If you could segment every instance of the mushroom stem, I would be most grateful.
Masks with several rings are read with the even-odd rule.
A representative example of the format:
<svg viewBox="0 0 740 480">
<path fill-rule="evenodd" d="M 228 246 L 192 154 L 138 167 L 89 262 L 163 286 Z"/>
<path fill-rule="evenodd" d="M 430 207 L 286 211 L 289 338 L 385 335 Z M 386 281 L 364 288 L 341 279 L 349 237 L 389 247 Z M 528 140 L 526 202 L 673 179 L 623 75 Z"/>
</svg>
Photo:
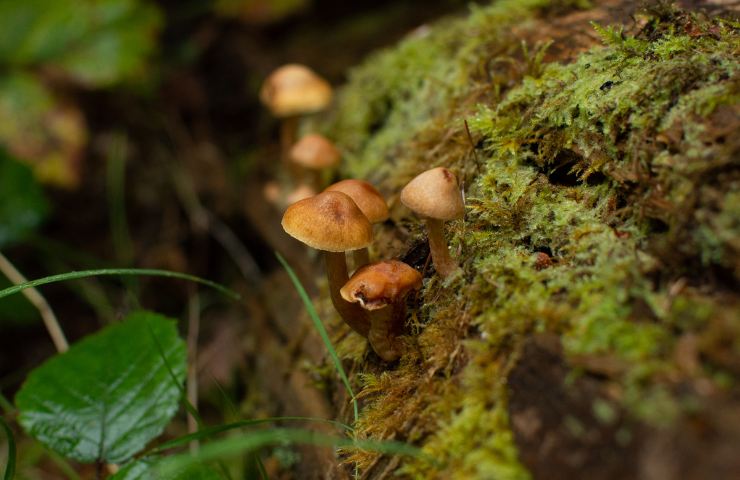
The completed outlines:
<svg viewBox="0 0 740 480">
<path fill-rule="evenodd" d="M 317 191 L 322 191 L 322 185 L 323 181 L 322 176 L 322 170 L 317 169 L 303 175 L 304 179 L 302 180 L 311 186 Z M 304 177 L 308 177 L 307 179 Z"/>
<path fill-rule="evenodd" d="M 452 258 L 449 253 L 447 243 L 444 236 L 444 228 L 443 230 L 444 221 L 427 217 L 428 240 L 435 269 L 440 276 L 444 278 L 448 277 L 458 269 L 458 265 Z"/>
<path fill-rule="evenodd" d="M 375 310 L 369 312 L 370 324 L 370 329 L 368 335 L 368 339 L 374 351 L 385 361 L 391 362 L 397 360 L 401 355 L 397 337 L 401 333 L 405 312 L 405 301 L 400 301 L 392 304 L 381 309 Z"/>
<path fill-rule="evenodd" d="M 299 167 L 290 161 L 290 150 L 296 140 L 298 125 L 298 116 L 290 116 L 283 119 L 280 126 L 280 133 L 281 161 L 284 167 L 289 173 L 292 181 L 296 182 L 300 179 L 301 173 Z"/>
<path fill-rule="evenodd" d="M 360 268 L 368 264 L 369 262 L 369 253 L 368 248 L 361 248 L 363 249 L 354 250 L 352 253 L 353 257 L 353 261 L 354 271 L 356 271 Z"/>
<path fill-rule="evenodd" d="M 326 251 L 324 252 L 331 299 L 335 308 L 345 322 L 354 330 L 362 336 L 367 337 L 370 329 L 370 321 L 366 313 L 358 304 L 348 302 L 341 297 L 340 290 L 349 279 L 347 270 L 346 257 L 344 252 L 332 252 Z"/>
</svg>

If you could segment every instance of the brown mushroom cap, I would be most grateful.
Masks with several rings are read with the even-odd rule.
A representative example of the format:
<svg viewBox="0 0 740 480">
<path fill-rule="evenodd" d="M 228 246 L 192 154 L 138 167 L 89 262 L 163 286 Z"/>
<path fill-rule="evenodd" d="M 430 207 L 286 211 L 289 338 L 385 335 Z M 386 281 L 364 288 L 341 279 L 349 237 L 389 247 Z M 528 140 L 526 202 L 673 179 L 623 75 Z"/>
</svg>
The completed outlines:
<svg viewBox="0 0 740 480">
<path fill-rule="evenodd" d="M 330 85 L 309 68 L 299 64 L 287 64 L 275 70 L 263 83 L 260 93 L 260 99 L 271 111 L 275 116 L 280 118 L 312 113 L 326 108 L 332 100 L 332 90 Z"/>
<path fill-rule="evenodd" d="M 394 260 L 389 260 L 369 264 L 359 269 L 340 290 L 340 294 L 346 301 L 355 303 L 359 302 L 365 310 L 374 310 L 382 308 L 389 304 L 402 300 L 411 290 L 420 289 L 422 282 L 422 277 L 420 273 L 410 266 L 402 262 Z"/>
<path fill-rule="evenodd" d="M 375 187 L 366 181 L 353 179 L 346 179 L 338 182 L 326 188 L 326 191 L 339 191 L 351 197 L 372 224 L 382 222 L 388 219 L 389 211 L 385 200 Z"/>
<path fill-rule="evenodd" d="M 359 249 L 367 247 L 372 242 L 372 226 L 368 220 L 350 197 L 340 192 L 325 192 L 297 202 L 289 206 L 283 216 L 281 224 L 286 232 L 290 235 L 309 246 L 319 250 L 335 252 L 341 252 Z"/>
<path fill-rule="evenodd" d="M 446 221 L 464 217 L 464 207 L 456 176 L 449 170 L 443 167 L 439 167 L 424 172 L 413 179 L 405 186 L 401 193 L 400 199 L 403 204 L 418 214 L 427 217 Z"/>
<path fill-rule="evenodd" d="M 323 136 L 318 134 L 310 134 L 303 137 L 291 148 L 290 153 L 291 160 L 295 163 L 301 165 L 306 168 L 317 170 L 330 167 L 339 163 L 341 156 L 339 150 L 335 147 L 333 143 Z"/>
</svg>

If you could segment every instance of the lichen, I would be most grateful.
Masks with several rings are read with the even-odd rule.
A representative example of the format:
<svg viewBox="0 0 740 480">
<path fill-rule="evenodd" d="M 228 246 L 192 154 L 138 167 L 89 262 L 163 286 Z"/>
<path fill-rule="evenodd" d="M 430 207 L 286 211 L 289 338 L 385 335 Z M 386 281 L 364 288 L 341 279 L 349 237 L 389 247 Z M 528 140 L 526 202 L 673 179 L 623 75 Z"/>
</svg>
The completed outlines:
<svg viewBox="0 0 740 480">
<path fill-rule="evenodd" d="M 352 72 L 334 111 L 317 126 L 336 140 L 347 156 L 343 174 L 371 179 L 392 199 L 392 223 L 385 226 L 376 243 L 379 256 L 402 256 L 425 239 L 422 224 L 394 200 L 411 176 L 439 164 L 452 169 L 464 180 L 467 208 L 465 220 L 448 225 L 451 249 L 464 271 L 446 282 L 427 273 L 418 308 L 409 317 L 408 350 L 398 365 L 385 370 L 339 346 L 353 362 L 364 408 L 356 428 L 360 437 L 400 439 L 420 445 L 436 462 L 423 458 L 403 460 L 399 472 L 413 478 L 529 478 L 519 461 L 508 417 L 506 380 L 527 337 L 540 331 L 559 334 L 574 375 L 606 357 L 614 367 L 608 374 L 617 401 L 632 418 L 647 425 L 669 426 L 697 402 L 696 394 L 677 388 L 681 383 L 702 378 L 721 391 L 737 388 L 737 370 L 732 366 L 740 354 L 740 301 L 732 288 L 740 277 L 740 184 L 738 127 L 740 84 L 740 36 L 736 23 L 665 6 L 639 13 L 632 27 L 592 25 L 602 42 L 561 63 L 541 39 L 548 20 L 587 5 L 539 0 L 498 2 L 474 9 L 469 16 L 418 30 L 395 48 L 376 54 Z M 688 334 L 697 338 L 698 370 L 677 358 L 679 339 Z M 364 469 L 373 464 L 374 454 L 360 451 L 347 457 Z M 601 418 L 610 418 L 609 405 L 594 403 Z M 552 261 L 545 266 L 536 262 L 542 252 Z"/>
</svg>

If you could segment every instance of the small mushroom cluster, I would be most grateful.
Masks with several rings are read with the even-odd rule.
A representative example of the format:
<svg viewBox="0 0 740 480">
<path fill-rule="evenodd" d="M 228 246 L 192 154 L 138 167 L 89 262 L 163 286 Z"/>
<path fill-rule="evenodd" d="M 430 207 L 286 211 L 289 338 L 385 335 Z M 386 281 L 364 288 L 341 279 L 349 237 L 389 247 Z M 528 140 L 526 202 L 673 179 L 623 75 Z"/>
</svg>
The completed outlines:
<svg viewBox="0 0 740 480">
<path fill-rule="evenodd" d="M 342 155 L 329 139 L 316 133 L 306 135 L 296 141 L 298 122 L 301 117 L 322 111 L 328 107 L 332 99 L 333 93 L 330 84 L 309 68 L 298 64 L 288 64 L 277 69 L 269 75 L 262 85 L 260 96 L 262 103 L 269 109 L 273 116 L 281 120 L 280 138 L 281 154 L 281 161 L 293 184 L 293 191 L 283 195 L 279 186 L 273 182 L 265 187 L 265 195 L 271 202 L 286 205 L 314 195 L 320 189 L 322 171 L 337 166 Z"/>
<path fill-rule="evenodd" d="M 367 338 L 372 348 L 383 360 L 394 361 L 401 356 L 402 345 L 398 340 L 405 320 L 406 295 L 422 286 L 422 276 L 413 267 L 396 260 L 370 261 L 368 247 L 373 241 L 373 225 L 389 219 L 389 211 L 385 199 L 369 182 L 351 179 L 339 181 L 317 194 L 322 187 L 322 172 L 339 164 L 342 155 L 329 139 L 314 133 L 306 135 L 296 141 L 298 121 L 303 116 L 324 110 L 331 102 L 333 93 L 329 84 L 309 68 L 299 64 L 288 64 L 277 69 L 265 80 L 260 93 L 261 101 L 281 123 L 280 141 L 282 162 L 294 185 L 291 193 L 283 194 L 277 183 L 265 187 L 265 195 L 276 203 L 289 204 L 282 219 L 282 226 L 287 233 L 307 245 L 324 252 L 331 299 L 340 316 L 354 331 Z M 462 217 L 464 213 L 462 198 L 455 175 L 447 169 L 439 167 L 423 172 L 406 185 L 400 196 L 401 202 L 426 220 L 430 249 L 436 271 L 443 278 L 451 275 L 459 268 L 448 252 L 443 229 L 444 222 Z M 354 272 L 350 279 L 345 252 L 353 252 Z"/>
<path fill-rule="evenodd" d="M 406 313 L 406 296 L 422 286 L 422 275 L 411 266 L 395 259 L 370 262 L 368 248 L 373 238 L 373 224 L 388 220 L 389 213 L 385 198 L 369 183 L 361 180 L 349 179 L 333 184 L 317 195 L 295 202 L 287 208 L 282 219 L 282 226 L 287 233 L 307 245 L 324 252 L 331 299 L 338 313 L 353 330 L 367 338 L 374 351 L 385 361 L 396 361 L 401 355 L 403 345 L 398 339 L 403 329 Z M 443 231 L 444 221 L 462 218 L 465 209 L 456 177 L 449 169 L 439 167 L 423 172 L 406 185 L 400 196 L 401 202 L 426 220 L 433 265 L 440 276 L 448 277 L 460 268 L 449 254 Z M 347 266 L 346 252 L 353 252 L 355 271 L 350 279 Z"/>
</svg>

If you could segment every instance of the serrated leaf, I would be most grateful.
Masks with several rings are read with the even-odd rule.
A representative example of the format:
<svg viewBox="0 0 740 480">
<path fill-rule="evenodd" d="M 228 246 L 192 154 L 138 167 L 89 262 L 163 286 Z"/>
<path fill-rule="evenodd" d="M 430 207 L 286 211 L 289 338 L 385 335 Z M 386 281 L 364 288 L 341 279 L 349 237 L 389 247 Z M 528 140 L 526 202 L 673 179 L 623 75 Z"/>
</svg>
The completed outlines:
<svg viewBox="0 0 740 480">
<path fill-rule="evenodd" d="M 155 460 L 151 459 L 145 459 L 132 462 L 122 468 L 116 474 L 109 478 L 109 480 L 222 480 L 224 477 L 211 467 L 204 465 L 195 465 L 171 472 L 164 476 L 154 468 Z"/>
<path fill-rule="evenodd" d="M 41 189 L 35 180 L 29 167 L 16 161 L 0 148 L 0 249 L 13 242 L 20 241 L 40 224 L 48 211 L 47 203 Z"/>
<path fill-rule="evenodd" d="M 31 373 L 16 397 L 20 424 L 32 436 L 64 456 L 83 462 L 122 463 L 144 448 L 148 442 L 160 434 L 177 410 L 186 368 L 186 354 L 184 342 L 178 337 L 174 321 L 150 312 L 137 312 L 128 316 L 124 322 L 106 328 L 72 346 L 68 352 L 53 357 Z"/>
<path fill-rule="evenodd" d="M 139 0 L 94 0 L 82 2 L 74 0 L 0 0 L 0 64 L 20 66 L 30 66 L 46 64 L 55 66 L 75 80 L 93 87 L 106 86 L 134 76 L 143 72 L 146 60 L 156 48 L 156 33 L 161 22 L 159 10 L 150 2 Z"/>
<path fill-rule="evenodd" d="M 31 165 L 37 178 L 41 181 L 64 187 L 74 187 L 78 183 L 79 165 L 83 150 L 87 142 L 87 129 L 83 115 L 75 106 L 58 101 L 41 82 L 31 75 L 17 72 L 8 75 L 0 76 L 0 143 L 15 157 Z"/>
</svg>

